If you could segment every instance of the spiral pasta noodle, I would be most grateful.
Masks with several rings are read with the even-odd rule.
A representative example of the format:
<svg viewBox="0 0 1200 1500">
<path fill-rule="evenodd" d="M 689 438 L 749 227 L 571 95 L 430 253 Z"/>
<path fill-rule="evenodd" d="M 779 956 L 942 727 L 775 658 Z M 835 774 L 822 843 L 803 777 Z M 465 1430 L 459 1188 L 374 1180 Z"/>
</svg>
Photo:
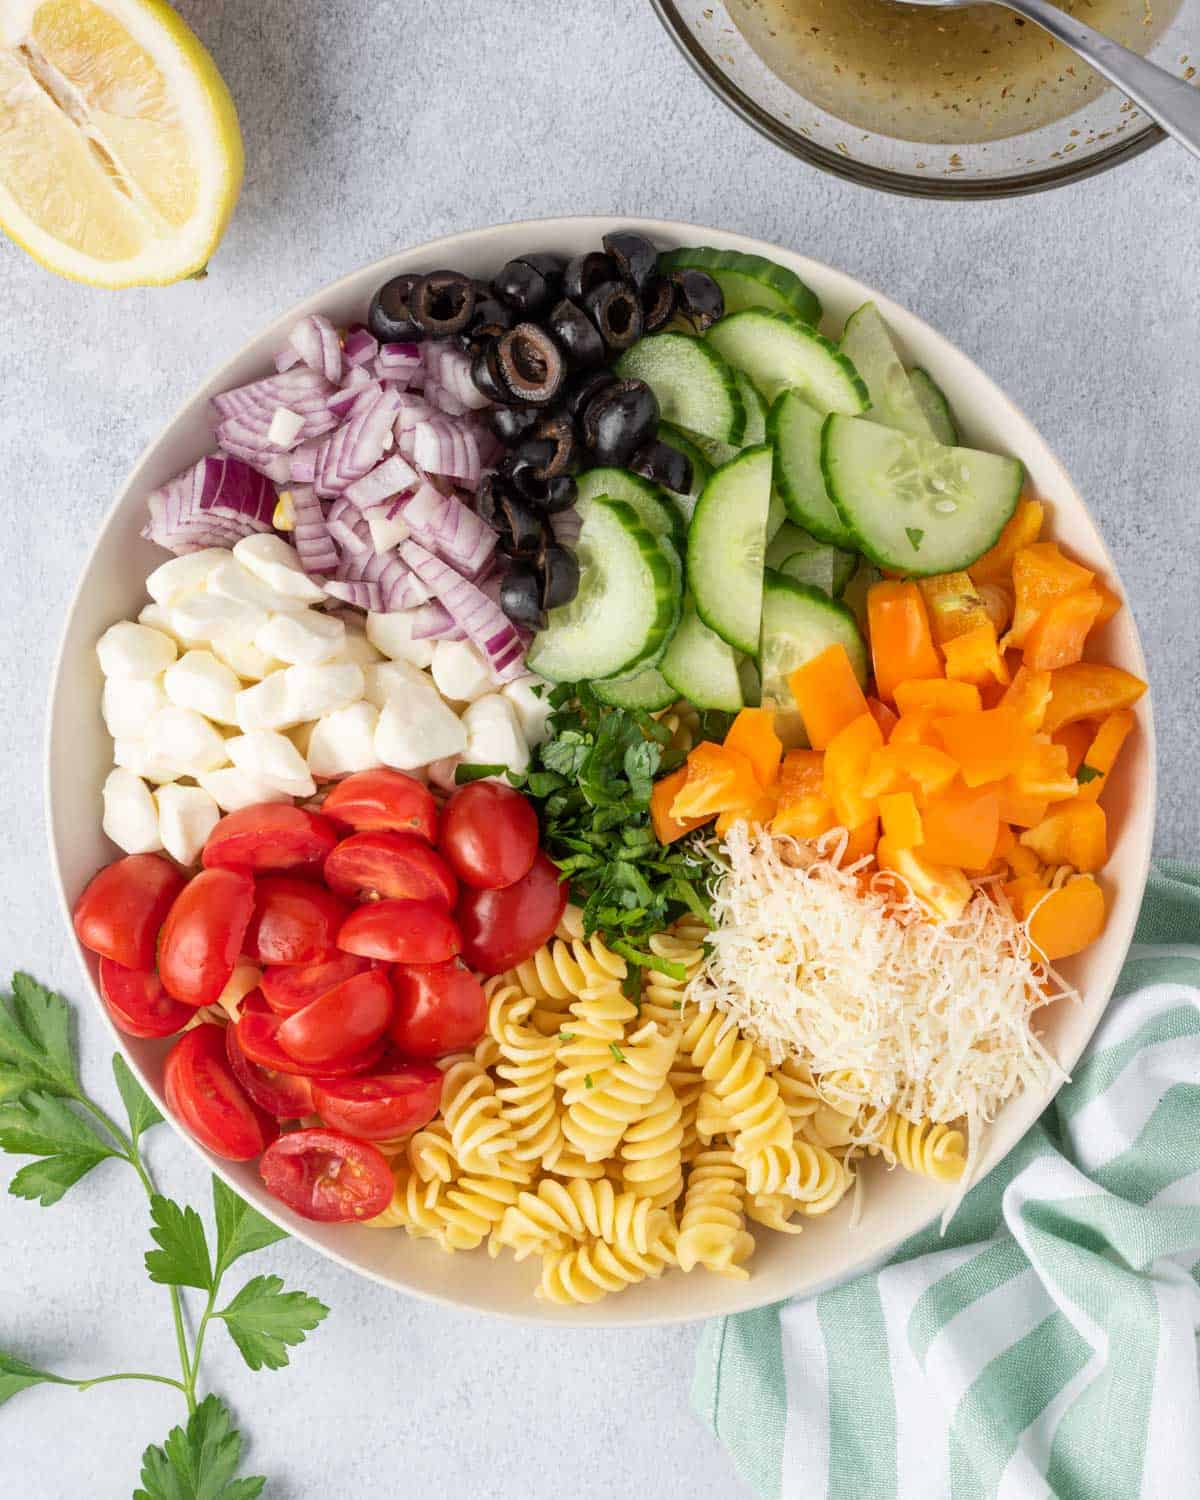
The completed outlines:
<svg viewBox="0 0 1200 1500">
<path fill-rule="evenodd" d="M 893 1111 L 889 1114 L 877 1143 L 871 1150 L 881 1152 L 890 1163 L 897 1163 L 910 1171 L 944 1182 L 958 1181 L 966 1167 L 966 1142 L 962 1131 L 950 1125 L 935 1123 L 928 1120 L 911 1121 Z"/>
<path fill-rule="evenodd" d="M 507 981 L 537 1002 L 531 1016 L 531 1023 L 546 1036 L 554 1036 L 575 1000 L 621 985 L 627 974 L 627 965 L 624 959 L 612 952 L 598 935 L 585 940 L 579 910 L 568 906 L 554 939 L 505 976 Z"/>
<path fill-rule="evenodd" d="M 493 1082 L 487 1071 L 472 1056 L 447 1059 L 441 1104 L 442 1116 L 449 1133 L 455 1158 L 465 1171 L 501 1175 L 513 1173 L 512 1156 L 516 1143 L 509 1126 L 503 1118 Z"/>
<path fill-rule="evenodd" d="M 491 979 L 484 988 L 489 1000 L 487 1029 L 498 1055 L 493 1068 L 500 1082 L 495 1089 L 502 1116 L 512 1135 L 511 1157 L 518 1162 L 539 1162 L 544 1167 L 552 1166 L 564 1148 L 556 1081 L 558 1043 L 528 1024 L 537 1001 L 501 979 Z"/>
<path fill-rule="evenodd" d="M 647 1112 L 666 1080 L 678 1043 L 676 1034 L 663 1035 L 652 1021 L 620 1040 L 609 1042 L 610 1059 L 602 1072 L 585 1075 L 583 1091 L 564 1090 L 566 1106 L 562 1127 L 566 1140 L 588 1160 L 596 1161 L 611 1158 L 627 1127 Z M 593 1002 L 578 1002 L 572 1013 L 577 1014 Z"/>
<path fill-rule="evenodd" d="M 754 1238 L 746 1231 L 743 1213 L 746 1190 L 745 1175 L 728 1147 L 702 1152 L 692 1165 L 687 1182 L 675 1251 L 680 1268 L 688 1272 L 701 1265 L 718 1274 L 741 1279 L 748 1277 L 743 1265 L 754 1252 Z"/>
<path fill-rule="evenodd" d="M 625 1187 L 644 1196 L 657 1207 L 665 1207 L 675 1202 L 682 1189 L 683 1111 L 672 1085 L 668 1081 L 663 1083 L 643 1117 L 627 1127 L 621 1146 L 621 1180 Z"/>
<path fill-rule="evenodd" d="M 652 1239 L 645 1251 L 626 1239 L 613 1243 L 595 1238 L 573 1248 L 553 1250 L 545 1256 L 537 1296 L 546 1301 L 586 1304 L 597 1301 L 606 1294 L 618 1292 L 648 1277 L 658 1277 L 674 1260 L 672 1245 L 673 1231 L 669 1218 L 662 1210 L 657 1210 Z"/>
</svg>

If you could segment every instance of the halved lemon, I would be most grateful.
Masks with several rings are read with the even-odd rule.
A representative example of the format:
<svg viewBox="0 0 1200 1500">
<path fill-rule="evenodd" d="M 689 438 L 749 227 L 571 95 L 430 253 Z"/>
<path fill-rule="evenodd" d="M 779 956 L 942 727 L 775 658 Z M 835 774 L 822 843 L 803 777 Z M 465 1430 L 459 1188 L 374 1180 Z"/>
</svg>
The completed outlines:
<svg viewBox="0 0 1200 1500">
<path fill-rule="evenodd" d="M 201 272 L 229 221 L 241 183 L 244 152 L 234 104 L 212 58 L 179 16 L 162 0 L 0 0 L 0 226 L 44 266 L 67 277 L 104 287 L 170 283 Z"/>
</svg>

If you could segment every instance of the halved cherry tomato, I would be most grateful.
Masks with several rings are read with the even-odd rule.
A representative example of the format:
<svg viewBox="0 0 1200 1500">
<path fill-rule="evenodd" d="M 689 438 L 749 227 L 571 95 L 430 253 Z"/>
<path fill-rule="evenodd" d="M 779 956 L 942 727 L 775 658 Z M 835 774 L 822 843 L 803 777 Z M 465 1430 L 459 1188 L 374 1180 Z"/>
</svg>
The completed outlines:
<svg viewBox="0 0 1200 1500">
<path fill-rule="evenodd" d="M 404 1056 L 422 1059 L 435 1059 L 452 1052 L 472 1048 L 484 1032 L 487 1016 L 487 1000 L 479 978 L 458 959 L 443 963 L 428 965 L 396 965 L 391 975 L 397 1003 L 390 1028 L 391 1039 Z"/>
<path fill-rule="evenodd" d="M 99 964 L 99 985 L 102 998 L 112 1020 L 123 1033 L 142 1038 L 160 1038 L 179 1032 L 194 1016 L 193 1008 L 174 999 L 166 991 L 158 975 L 154 972 L 128 969 L 103 956 Z"/>
<path fill-rule="evenodd" d="M 458 893 L 457 881 L 447 863 L 417 834 L 386 830 L 355 833 L 342 840 L 329 855 L 324 866 L 324 878 L 330 889 L 350 901 L 361 902 L 383 899 L 425 899 L 439 901 L 449 910 L 453 909 Z"/>
<path fill-rule="evenodd" d="M 269 966 L 263 972 L 261 982 L 262 994 L 271 1010 L 281 1016 L 289 1015 L 299 1010 L 339 983 L 372 967 L 370 960 L 331 948 L 309 963 L 289 966 Z"/>
<path fill-rule="evenodd" d="M 334 947 L 338 930 L 349 909 L 344 902 L 320 885 L 290 875 L 270 875 L 256 879 L 254 912 L 244 938 L 244 952 L 260 964 L 288 965 L 309 963 Z"/>
<path fill-rule="evenodd" d="M 155 854 L 127 855 L 104 867 L 93 877 L 76 903 L 73 914 L 74 929 L 81 944 L 93 952 L 127 968 L 143 971 L 155 969 L 157 936 L 171 906 L 187 882 L 185 876 L 167 860 Z"/>
<path fill-rule="evenodd" d="M 231 1160 L 247 1160 L 259 1155 L 277 1133 L 276 1123 L 247 1097 L 229 1067 L 222 1026 L 207 1022 L 185 1033 L 171 1049 L 165 1062 L 164 1089 L 169 1108 L 202 1145 L 219 1156 Z"/>
<path fill-rule="evenodd" d="M 489 975 L 502 972 L 529 957 L 553 935 L 567 903 L 567 886 L 549 857 L 539 851 L 528 874 L 515 884 L 498 890 L 463 890 L 456 913 L 462 938 L 462 956 L 471 967 Z"/>
<path fill-rule="evenodd" d="M 197 1007 L 215 1002 L 223 990 L 242 951 L 243 940 L 254 909 L 254 881 L 248 873 L 229 869 L 210 869 L 195 875 L 177 896 L 162 927 L 159 942 L 158 971 L 166 989 L 176 999 Z"/>
<path fill-rule="evenodd" d="M 443 808 L 439 846 L 462 883 L 480 889 L 502 888 L 513 884 L 528 874 L 538 850 L 539 831 L 537 817 L 531 803 L 516 790 L 493 782 L 479 781 L 458 789 Z"/>
<path fill-rule="evenodd" d="M 285 1019 L 264 1008 L 244 1008 L 237 1024 L 239 1046 L 249 1060 L 270 1071 L 311 1078 L 317 1077 L 328 1078 L 356 1075 L 369 1071 L 377 1064 L 384 1051 L 384 1041 L 382 1037 L 375 1043 L 339 1065 L 312 1066 L 298 1061 L 283 1049 L 276 1039 L 278 1030 Z"/>
<path fill-rule="evenodd" d="M 298 1119 L 313 1113 L 313 1087 L 309 1078 L 263 1067 L 247 1058 L 239 1043 L 235 1025 L 225 1027 L 225 1041 L 228 1060 L 235 1076 L 254 1103 L 277 1119 Z"/>
<path fill-rule="evenodd" d="M 219 820 L 208 837 L 202 856 L 204 868 L 233 868 L 258 872 L 283 871 L 319 865 L 337 841 L 337 831 L 326 817 L 286 803 L 266 803 L 241 808 L 227 814 Z"/>
<path fill-rule="evenodd" d="M 320 1083 L 313 1087 L 314 1108 L 326 1125 L 367 1141 L 388 1141 L 420 1129 L 435 1117 L 439 1108 L 444 1074 L 430 1064 L 396 1062 L 382 1072 L 363 1077 Z"/>
<path fill-rule="evenodd" d="M 385 1035 L 394 1007 L 394 993 L 385 971 L 373 969 L 344 981 L 280 1023 L 276 1035 L 277 1044 L 296 1061 L 315 1069 L 337 1066 L 362 1053 Z"/>
<path fill-rule="evenodd" d="M 375 1217 L 389 1204 L 395 1186 L 387 1160 L 376 1147 L 329 1129 L 308 1128 L 281 1135 L 263 1156 L 258 1169 L 269 1191 L 302 1217 L 321 1222 L 359 1221 Z"/>
<path fill-rule="evenodd" d="M 431 844 L 436 841 L 437 825 L 436 804 L 427 788 L 413 778 L 393 769 L 380 768 L 352 774 L 336 784 L 323 802 L 323 815 L 358 831 L 393 830 L 417 834 Z"/>
<path fill-rule="evenodd" d="M 441 903 L 427 900 L 384 900 L 356 908 L 344 922 L 338 934 L 338 946 L 348 952 L 393 963 L 438 963 L 453 957 L 459 952 L 460 938 L 454 922 Z"/>
</svg>

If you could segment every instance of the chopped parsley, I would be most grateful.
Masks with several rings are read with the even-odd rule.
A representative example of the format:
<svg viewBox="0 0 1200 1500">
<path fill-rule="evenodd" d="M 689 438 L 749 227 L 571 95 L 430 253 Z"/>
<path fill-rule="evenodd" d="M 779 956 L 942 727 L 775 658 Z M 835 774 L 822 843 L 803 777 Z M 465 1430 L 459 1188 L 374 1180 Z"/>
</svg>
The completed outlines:
<svg viewBox="0 0 1200 1500">
<path fill-rule="evenodd" d="M 594 1087 L 594 1083 L 590 1073 L 585 1075 L 584 1081 L 586 1089 L 590 1090 Z"/>
<path fill-rule="evenodd" d="M 618 1044 L 614 1041 L 610 1041 L 609 1048 L 614 1058 L 618 1062 L 625 1062 L 625 1057 Z"/>
<path fill-rule="evenodd" d="M 909 527 L 905 527 L 905 533 L 910 542 L 914 551 L 919 551 L 921 543 L 925 534 L 924 529 Z"/>
<path fill-rule="evenodd" d="M 1102 771 L 1083 762 L 1078 768 L 1075 779 L 1079 785 L 1085 785 L 1096 779 L 1100 778 L 1104 775 Z"/>
</svg>

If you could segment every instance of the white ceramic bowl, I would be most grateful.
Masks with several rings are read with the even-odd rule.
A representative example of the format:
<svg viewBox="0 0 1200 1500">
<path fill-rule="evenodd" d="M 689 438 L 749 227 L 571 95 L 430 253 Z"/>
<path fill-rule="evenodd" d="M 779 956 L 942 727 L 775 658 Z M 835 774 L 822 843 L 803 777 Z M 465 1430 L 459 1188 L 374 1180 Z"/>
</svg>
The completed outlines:
<svg viewBox="0 0 1200 1500">
<path fill-rule="evenodd" d="M 396 273 L 449 265 L 487 277 L 513 255 L 534 248 L 570 254 L 598 245 L 602 233 L 623 226 L 637 227 L 663 247 L 701 243 L 768 256 L 790 267 L 818 292 L 833 326 L 867 298 L 877 300 L 908 361 L 925 367 L 948 393 L 968 442 L 1021 457 L 1037 492 L 1053 503 L 1055 535 L 1114 580 L 1117 572 L 1097 528 L 1064 469 L 1027 419 L 968 358 L 918 318 L 851 277 L 780 247 L 726 232 L 672 222 L 567 218 L 484 229 L 446 238 L 385 259 L 315 293 L 253 336 L 226 364 L 212 373 L 141 457 L 104 521 L 68 613 L 51 695 L 46 766 L 50 842 L 66 916 L 90 876 L 118 853 L 101 832 L 100 787 L 112 763 L 112 745 L 100 718 L 101 678 L 93 645 L 108 624 L 135 616 L 146 599 L 143 580 L 164 554 L 140 538 L 146 494 L 213 446 L 207 404 L 211 394 L 264 374 L 296 317 L 320 310 L 339 324 L 362 318 L 376 285 Z M 484 1252 L 446 1256 L 430 1242 L 356 1226 L 314 1225 L 293 1215 L 263 1189 L 254 1164 L 231 1164 L 209 1157 L 212 1168 L 267 1215 L 302 1240 L 345 1266 L 400 1291 L 496 1314 L 583 1327 L 666 1323 L 731 1313 L 815 1289 L 885 1255 L 942 1212 L 948 1189 L 905 1173 L 869 1165 L 862 1220 L 850 1230 L 848 1208 L 810 1226 L 795 1239 L 755 1228 L 759 1245 L 746 1281 L 675 1271 L 583 1310 L 564 1309 L 534 1301 L 535 1264 L 491 1259 Z M 1140 729 L 1106 793 L 1113 852 L 1105 877 L 1112 904 L 1103 938 L 1063 969 L 1084 997 L 1078 1006 L 1061 1004 L 1048 1014 L 1046 1029 L 1056 1055 L 1067 1069 L 1075 1063 L 1108 1002 L 1132 934 L 1148 871 L 1155 800 L 1154 735 L 1148 700 L 1138 706 Z M 982 1164 L 984 1170 L 1001 1160 L 1041 1112 L 1049 1097 L 1028 1095 L 1012 1101 L 991 1130 Z M 96 996 L 96 1010 L 163 1112 L 162 1065 L 168 1043 L 133 1040 L 115 1032 Z M 1146 663 L 1130 611 L 1122 610 L 1108 626 L 1097 654 L 1143 677 Z M 81 963 L 94 992 L 95 961 L 80 950 Z"/>
</svg>

